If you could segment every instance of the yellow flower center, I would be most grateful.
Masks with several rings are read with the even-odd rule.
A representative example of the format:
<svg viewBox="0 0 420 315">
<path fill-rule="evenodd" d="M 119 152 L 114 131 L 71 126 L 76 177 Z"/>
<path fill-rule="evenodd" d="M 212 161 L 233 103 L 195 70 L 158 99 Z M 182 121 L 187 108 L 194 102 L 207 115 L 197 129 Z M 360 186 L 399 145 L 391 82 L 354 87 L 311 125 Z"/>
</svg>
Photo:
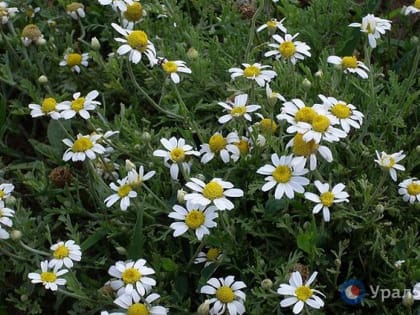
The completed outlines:
<svg viewBox="0 0 420 315">
<path fill-rule="evenodd" d="M 333 115 L 340 119 L 345 119 L 351 116 L 352 112 L 350 108 L 345 104 L 341 103 L 338 103 L 333 106 L 332 105 L 331 111 Z"/>
<path fill-rule="evenodd" d="M 324 132 L 328 129 L 330 125 L 330 121 L 327 116 L 321 115 L 316 115 L 313 119 L 312 124 L 313 130 L 319 132 Z"/>
<path fill-rule="evenodd" d="M 72 109 L 77 112 L 84 108 L 85 100 L 85 98 L 83 97 L 79 97 L 71 102 L 71 109 Z"/>
<path fill-rule="evenodd" d="M 278 127 L 276 123 L 272 120 L 268 118 L 265 118 L 260 121 L 260 125 L 262 129 L 264 132 L 274 134 Z"/>
<path fill-rule="evenodd" d="M 168 73 L 173 73 L 177 72 L 178 68 L 177 64 L 173 61 L 166 61 L 162 66 L 163 70 Z"/>
<path fill-rule="evenodd" d="M 141 52 L 144 52 L 147 48 L 148 43 L 148 39 L 147 35 L 144 31 L 136 30 L 130 33 L 127 37 L 127 41 L 130 46 L 131 47 Z"/>
<path fill-rule="evenodd" d="M 231 111 L 231 115 L 234 116 L 243 116 L 246 112 L 246 106 L 235 106 L 237 107 L 233 107 Z"/>
<path fill-rule="evenodd" d="M 53 253 L 54 258 L 58 259 L 62 259 L 69 256 L 69 250 L 66 246 L 62 245 L 61 245 L 57 247 L 57 248 Z"/>
<path fill-rule="evenodd" d="M 267 22 L 266 21 L 267 28 L 271 31 L 275 30 L 277 27 L 277 21 L 275 20 L 271 20 Z"/>
<path fill-rule="evenodd" d="M 132 188 L 129 184 L 125 184 L 121 186 L 118 189 L 117 193 L 120 198 L 126 197 L 130 192 L 132 189 Z"/>
<path fill-rule="evenodd" d="M 209 143 L 210 150 L 215 153 L 219 152 L 220 150 L 224 149 L 227 143 L 226 139 L 220 134 L 215 134 L 210 138 Z"/>
<path fill-rule="evenodd" d="M 293 142 L 293 146 L 292 149 L 294 154 L 298 156 L 308 156 L 317 152 L 318 147 L 319 145 L 313 140 L 306 142 L 303 139 L 303 134 L 299 133 L 297 133 L 294 138 Z"/>
<path fill-rule="evenodd" d="M 203 224 L 205 220 L 205 216 L 203 212 L 199 210 L 193 210 L 189 212 L 185 218 L 185 222 L 187 226 L 191 229 L 195 229 L 194 230 L 198 228 Z"/>
<path fill-rule="evenodd" d="M 342 67 L 346 69 L 349 68 L 357 68 L 357 58 L 354 56 L 345 56 L 347 57 L 343 57 L 341 63 Z"/>
<path fill-rule="evenodd" d="M 292 171 L 289 166 L 285 165 L 280 165 L 276 167 L 276 168 L 272 173 L 272 175 L 277 182 L 280 183 L 285 183 L 289 182 L 292 176 Z"/>
<path fill-rule="evenodd" d="M 66 61 L 68 66 L 72 67 L 78 65 L 80 65 L 82 60 L 82 56 L 80 54 L 76 53 L 70 53 L 67 55 L 67 59 Z"/>
<path fill-rule="evenodd" d="M 304 106 L 297 111 L 295 115 L 295 121 L 298 122 L 302 122 L 311 123 L 315 116 L 317 115 L 315 110 L 313 108 Z"/>
<path fill-rule="evenodd" d="M 382 159 L 382 166 L 386 167 L 387 168 L 393 168 L 393 167 L 395 164 L 396 163 L 393 157 L 391 156 L 387 156 L 383 158 Z"/>
<path fill-rule="evenodd" d="M 368 23 L 366 27 L 367 33 L 369 34 L 373 34 L 375 31 L 375 25 L 373 25 L 370 23 Z"/>
<path fill-rule="evenodd" d="M 295 292 L 296 296 L 299 300 L 304 302 L 310 298 L 313 294 L 313 290 L 306 286 L 301 286 L 297 288 L 296 288 Z"/>
<path fill-rule="evenodd" d="M 7 8 L 1 7 L 0 8 L 0 17 L 6 16 L 6 17 L 8 16 L 8 12 Z"/>
<path fill-rule="evenodd" d="M 81 8 L 84 8 L 84 5 L 78 2 L 73 2 L 69 4 L 66 7 L 66 11 L 71 12 L 72 12 L 76 11 Z"/>
<path fill-rule="evenodd" d="M 26 16 L 28 17 L 32 17 L 34 13 L 34 10 L 31 8 L 27 8 L 25 14 L 26 12 Z"/>
<path fill-rule="evenodd" d="M 185 156 L 185 151 L 181 148 L 177 148 L 179 147 L 175 148 L 170 152 L 170 156 L 172 160 L 176 162 L 180 162 L 184 160 Z"/>
<path fill-rule="evenodd" d="M 24 38 L 28 38 L 34 40 L 39 38 L 42 34 L 37 25 L 33 24 L 27 24 L 22 31 L 22 37 Z"/>
<path fill-rule="evenodd" d="M 133 4 L 131 5 L 127 5 L 127 9 L 124 13 L 124 17 L 129 21 L 133 22 L 138 21 L 142 18 L 143 14 L 143 10 L 142 5 L 138 2 L 133 2 Z"/>
<path fill-rule="evenodd" d="M 213 181 L 209 183 L 204 186 L 202 193 L 204 197 L 210 200 L 212 200 L 223 197 L 224 196 L 223 192 L 223 188 L 220 184 L 215 181 Z"/>
<path fill-rule="evenodd" d="M 412 182 L 414 183 L 410 183 L 407 187 L 407 190 L 408 194 L 413 195 L 411 196 L 415 196 L 419 194 L 420 194 L 420 184 L 416 183 Z"/>
<path fill-rule="evenodd" d="M 244 76 L 248 78 L 251 77 L 255 77 L 259 75 L 260 73 L 260 69 L 258 67 L 254 66 L 249 66 L 244 69 Z"/>
<path fill-rule="evenodd" d="M 219 301 L 223 303 L 229 303 L 233 301 L 235 297 L 233 290 L 230 287 L 226 286 L 222 286 L 216 290 L 216 296 Z"/>
<path fill-rule="evenodd" d="M 55 110 L 56 108 L 57 103 L 55 99 L 53 98 L 45 98 L 42 103 L 41 105 L 41 109 L 43 113 L 48 113 Z"/>
<path fill-rule="evenodd" d="M 242 139 L 237 143 L 234 144 L 238 147 L 238 148 L 241 154 L 245 154 L 244 155 L 248 153 L 249 151 L 249 146 L 248 142 Z"/>
<path fill-rule="evenodd" d="M 142 274 L 137 269 L 133 268 L 126 268 L 128 269 L 124 270 L 121 277 L 125 284 L 133 284 L 135 283 L 141 278 Z"/>
<path fill-rule="evenodd" d="M 57 277 L 55 273 L 53 272 L 42 272 L 40 276 L 42 282 L 47 282 L 52 283 L 56 281 Z"/>
<path fill-rule="evenodd" d="M 0 190 L 0 199 L 1 199 L 5 196 L 5 192 L 2 190 Z"/>
<path fill-rule="evenodd" d="M 420 10 L 420 0 L 416 0 L 414 3 L 414 7 Z"/>
<path fill-rule="evenodd" d="M 207 251 L 206 256 L 207 260 L 210 261 L 216 261 L 221 252 L 220 249 L 216 248 L 211 248 Z"/>
<path fill-rule="evenodd" d="M 334 194 L 332 192 L 328 191 L 321 194 L 320 197 L 321 202 L 324 206 L 329 207 L 334 203 Z"/>
<path fill-rule="evenodd" d="M 93 146 L 93 144 L 91 140 L 87 137 L 81 137 L 75 141 L 72 147 L 72 151 L 75 152 L 84 152 L 92 148 Z"/>
<path fill-rule="evenodd" d="M 127 315 L 148 315 L 150 314 L 147 308 L 144 304 L 138 303 L 137 303 L 130 305 L 130 306 L 127 310 Z"/>
<path fill-rule="evenodd" d="M 295 53 L 296 52 L 296 48 L 295 44 L 291 41 L 286 41 L 279 45 L 279 49 L 278 47 L 280 53 L 283 57 L 288 58 L 292 57 Z"/>
</svg>

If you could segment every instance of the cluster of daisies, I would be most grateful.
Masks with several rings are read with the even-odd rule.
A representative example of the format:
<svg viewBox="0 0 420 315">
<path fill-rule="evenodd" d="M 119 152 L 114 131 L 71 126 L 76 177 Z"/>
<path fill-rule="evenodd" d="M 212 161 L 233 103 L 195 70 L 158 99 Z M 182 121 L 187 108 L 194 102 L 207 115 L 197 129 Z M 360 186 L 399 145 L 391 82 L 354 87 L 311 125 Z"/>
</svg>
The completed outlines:
<svg viewBox="0 0 420 315">
<path fill-rule="evenodd" d="M 12 193 L 15 188 L 13 184 L 9 183 L 2 183 L 0 186 L 0 239 L 10 239 L 10 234 L 8 230 L 14 225 L 12 220 L 14 216 L 15 211 L 5 206 L 8 199 L 10 199 Z"/>
</svg>

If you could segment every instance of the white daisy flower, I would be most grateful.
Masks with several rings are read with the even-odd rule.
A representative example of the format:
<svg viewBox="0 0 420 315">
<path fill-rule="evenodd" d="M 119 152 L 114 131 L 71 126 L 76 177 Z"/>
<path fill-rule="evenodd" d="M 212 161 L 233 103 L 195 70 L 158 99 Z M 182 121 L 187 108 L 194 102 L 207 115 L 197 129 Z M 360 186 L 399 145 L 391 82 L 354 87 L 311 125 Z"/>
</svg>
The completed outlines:
<svg viewBox="0 0 420 315">
<path fill-rule="evenodd" d="M 29 273 L 28 276 L 32 283 L 42 283 L 46 289 L 49 289 L 53 291 L 57 291 L 59 285 L 65 285 L 67 280 L 59 277 L 63 275 L 69 271 L 66 269 L 57 270 L 60 269 L 56 266 L 51 270 L 49 270 L 48 261 L 45 260 L 40 263 L 41 267 L 41 273 Z"/>
<path fill-rule="evenodd" d="M 38 104 L 32 103 L 27 106 L 31 109 L 30 115 L 34 118 L 44 116 L 49 116 L 53 119 L 56 120 L 61 118 L 61 116 L 57 108 L 58 103 L 55 99 L 51 97 L 46 97 L 48 98 L 43 99 L 41 103 L 42 104 Z"/>
<path fill-rule="evenodd" d="M 89 119 L 90 117 L 89 111 L 95 110 L 97 106 L 102 104 L 100 102 L 95 100 L 99 96 L 99 92 L 96 90 L 92 90 L 85 96 L 81 96 L 81 92 L 77 92 L 73 94 L 73 101 L 64 101 L 58 104 L 56 107 L 58 110 L 62 110 L 61 117 L 65 119 L 69 119 L 73 118 L 77 114 L 84 119 Z"/>
<path fill-rule="evenodd" d="M 136 24 L 140 22 L 146 14 L 145 10 L 141 4 L 138 0 L 136 0 L 129 3 L 127 3 L 124 10 L 121 11 L 122 15 L 122 23 L 123 27 L 127 29 L 132 30 Z"/>
<path fill-rule="evenodd" d="M 276 50 L 272 50 L 265 53 L 264 56 L 268 57 L 273 56 L 287 60 L 290 60 L 291 64 L 296 64 L 297 60 L 302 60 L 307 57 L 311 57 L 311 53 L 308 51 L 311 49 L 306 43 L 299 41 L 294 41 L 294 39 L 300 34 L 298 33 L 294 35 L 286 34 L 285 33 L 284 37 L 276 34 L 272 36 L 277 43 L 268 44 L 271 47 L 276 48 Z"/>
<path fill-rule="evenodd" d="M 152 268 L 145 266 L 147 260 L 143 259 L 139 259 L 135 261 L 119 261 L 108 269 L 108 274 L 117 279 L 115 279 L 110 281 L 110 286 L 117 291 L 118 297 L 126 294 L 139 301 L 140 296 L 145 296 L 150 289 L 157 284 L 153 278 L 147 276 L 155 274 L 155 272 Z"/>
<path fill-rule="evenodd" d="M 305 192 L 305 198 L 314 202 L 317 203 L 313 209 L 313 213 L 315 214 L 319 213 L 322 209 L 323 213 L 323 217 L 325 222 L 330 222 L 330 212 L 329 207 L 331 207 L 334 203 L 349 202 L 348 198 L 349 194 L 342 189 L 346 188 L 344 184 L 340 183 L 336 185 L 330 190 L 329 184 L 327 183 L 324 184 L 317 180 L 314 183 L 316 187 L 320 193 L 320 196 L 310 192 Z"/>
<path fill-rule="evenodd" d="M 110 184 L 110 188 L 115 191 L 117 192 L 107 197 L 104 201 L 107 207 L 111 207 L 114 204 L 119 200 L 120 200 L 120 209 L 125 212 L 130 205 L 130 198 L 134 198 L 137 197 L 137 192 L 133 190 L 133 188 L 128 182 L 128 177 L 126 177 L 120 180 L 117 180 L 118 186 L 113 182 Z"/>
<path fill-rule="evenodd" d="M 205 262 L 204 267 L 206 267 L 213 263 L 220 262 L 223 256 L 221 249 L 213 247 L 208 247 L 207 246 L 206 251 L 200 251 L 194 261 L 195 264 L 199 264 Z"/>
<path fill-rule="evenodd" d="M 180 77 L 178 73 L 178 72 L 191 74 L 192 73 L 191 69 L 186 66 L 184 61 L 180 60 L 172 61 L 165 59 L 164 60 L 162 64 L 162 68 L 170 77 L 172 81 L 177 85 L 180 81 Z"/>
<path fill-rule="evenodd" d="M 286 102 L 286 99 L 279 93 L 275 92 L 274 93 L 270 87 L 270 86 L 267 82 L 266 87 L 266 95 L 268 102 L 271 106 L 274 106 L 277 102 L 279 100 L 283 102 Z"/>
<path fill-rule="evenodd" d="M 191 156 L 200 156 L 200 152 L 193 150 L 192 146 L 185 144 L 185 140 L 182 138 L 171 137 L 170 139 L 162 138 L 160 141 L 167 151 L 163 150 L 155 150 L 152 155 L 159 157 L 163 157 L 164 159 L 165 166 L 169 167 L 171 176 L 172 179 L 177 180 L 178 178 L 180 166 L 187 175 L 190 173 L 190 160 Z"/>
<path fill-rule="evenodd" d="M 31 45 L 33 43 L 37 45 L 40 45 L 45 44 L 46 40 L 45 41 L 44 36 L 36 24 L 27 24 L 23 29 L 21 35 L 21 39 L 23 44 L 27 47 Z"/>
<path fill-rule="evenodd" d="M 110 313 L 109 315 L 168 315 L 168 309 L 162 306 L 154 306 L 151 304 L 160 298 L 160 294 L 153 293 L 141 298 L 136 296 L 136 297 L 131 296 L 127 294 L 121 295 L 113 302 L 125 310 L 124 312 L 118 312 Z"/>
<path fill-rule="evenodd" d="M 75 72 L 80 73 L 80 66 L 82 66 L 87 67 L 88 65 L 89 54 L 85 53 L 81 54 L 69 51 L 64 54 L 64 57 L 62 61 L 60 61 L 59 65 L 62 66 L 66 66 L 70 67 L 71 70 Z"/>
<path fill-rule="evenodd" d="M 292 147 L 292 151 L 295 156 L 304 157 L 304 166 L 309 160 L 309 169 L 312 171 L 316 169 L 317 165 L 317 158 L 316 154 L 319 153 L 323 159 L 330 163 L 333 161 L 332 151 L 326 146 L 318 144 L 313 139 L 308 142 L 304 141 L 302 133 L 296 133 L 294 137 L 287 143 L 286 148 Z"/>
<path fill-rule="evenodd" d="M 238 77 L 242 76 L 246 78 L 251 80 L 255 80 L 260 87 L 264 87 L 264 85 L 272 80 L 277 75 L 275 71 L 271 70 L 263 70 L 266 68 L 271 68 L 271 66 L 267 65 L 264 66 L 259 63 L 250 64 L 242 63 L 243 69 L 234 67 L 229 69 L 228 72 L 231 73 L 231 78 L 232 80 Z"/>
<path fill-rule="evenodd" d="M 66 6 L 66 11 L 69 16 L 76 20 L 80 19 L 78 18 L 83 18 L 86 16 L 83 4 L 78 2 L 72 2 Z"/>
<path fill-rule="evenodd" d="M 61 241 L 51 246 L 50 248 L 53 252 L 53 258 L 49 262 L 49 268 L 56 267 L 58 269 L 62 268 L 63 265 L 69 269 L 73 267 L 73 261 L 79 262 L 81 259 L 82 253 L 79 245 L 75 244 L 75 241 L 69 240 L 65 242 Z"/>
<path fill-rule="evenodd" d="M 409 6 L 403 6 L 402 9 L 402 14 L 406 15 L 419 13 L 420 11 L 420 0 L 415 0 L 413 4 Z"/>
<path fill-rule="evenodd" d="M 14 222 L 10 219 L 14 217 L 15 211 L 6 207 L 3 201 L 4 200 L 0 200 L 0 229 L 2 224 L 3 225 L 8 227 L 12 227 L 13 223 Z"/>
<path fill-rule="evenodd" d="M 323 95 L 318 95 L 323 102 L 323 106 L 332 114 L 338 119 L 339 123 L 345 132 L 349 133 L 351 127 L 359 129 L 362 124 L 364 115 L 359 111 L 357 111 L 355 106 L 351 104 L 347 104 L 345 101 L 338 100 L 333 97 L 326 97 Z"/>
<path fill-rule="evenodd" d="M 240 315 L 245 313 L 244 300 L 245 302 L 246 297 L 245 293 L 241 289 L 246 288 L 246 284 L 241 281 L 235 281 L 233 276 L 228 276 L 224 278 L 212 278 L 208 280 L 206 285 L 205 285 L 200 289 L 200 293 L 216 296 L 209 300 L 209 304 L 213 304 L 209 314 L 219 315 L 226 314 L 226 311 L 231 315 L 239 314 Z"/>
<path fill-rule="evenodd" d="M 127 184 L 134 188 L 141 186 L 143 183 L 153 177 L 156 173 L 155 171 L 150 171 L 146 173 L 145 174 L 144 168 L 141 164 L 138 171 L 134 168 L 130 169 L 127 175 Z"/>
<path fill-rule="evenodd" d="M 242 136 L 239 140 L 239 142 L 235 143 L 239 150 L 242 155 L 247 155 L 250 151 L 252 148 L 251 143 L 252 145 L 252 141 L 248 138 L 244 136 Z"/>
<path fill-rule="evenodd" d="M 299 314 L 304 308 L 305 304 L 315 309 L 319 309 L 324 306 L 324 302 L 317 294 L 324 296 L 321 292 L 315 289 L 311 289 L 310 286 L 313 282 L 317 276 L 317 272 L 314 272 L 304 284 L 303 283 L 301 274 L 297 271 L 292 273 L 289 280 L 289 284 L 280 284 L 280 285 L 277 291 L 278 294 L 287 296 L 280 303 L 280 307 L 288 307 L 294 304 L 293 311 L 294 314 Z"/>
<path fill-rule="evenodd" d="M 219 178 L 214 178 L 209 182 L 207 184 L 199 179 L 195 178 L 190 178 L 190 181 L 186 183 L 187 187 L 195 192 L 187 194 L 184 197 L 185 200 L 189 200 L 196 203 L 206 206 L 212 203 L 215 205 L 218 210 L 231 210 L 234 208 L 234 204 L 226 197 L 242 197 L 245 193 L 240 189 L 234 187 L 232 183 L 223 180 Z"/>
<path fill-rule="evenodd" d="M 375 48 L 377 44 L 376 40 L 380 38 L 380 36 L 384 34 L 391 29 L 391 21 L 389 20 L 383 19 L 376 17 L 372 14 L 368 14 L 368 15 L 362 18 L 362 23 L 352 23 L 348 26 L 353 27 L 359 27 L 362 32 L 368 34 L 368 40 L 370 48 Z"/>
<path fill-rule="evenodd" d="M 14 190 L 15 186 L 13 184 L 7 183 L 3 183 L 1 184 L 0 185 L 0 200 L 2 200 L 6 199 L 10 197 L 12 191 Z"/>
<path fill-rule="evenodd" d="M 398 191 L 399 194 L 402 195 L 404 201 L 409 202 L 413 205 L 415 201 L 420 202 L 420 181 L 416 178 L 409 178 L 400 183 L 399 186 L 400 187 Z"/>
<path fill-rule="evenodd" d="M 262 191 L 266 192 L 266 191 L 270 190 L 276 186 L 274 195 L 275 199 L 281 199 L 285 193 L 289 199 L 294 199 L 294 192 L 304 193 L 304 186 L 309 185 L 309 180 L 301 175 L 308 173 L 308 169 L 304 168 L 303 158 L 299 157 L 293 157 L 293 155 L 278 157 L 277 153 L 271 154 L 271 160 L 274 165 L 267 164 L 261 167 L 257 170 L 257 174 L 268 175 L 265 179 L 266 183 L 262 186 Z"/>
<path fill-rule="evenodd" d="M 29 4 L 27 7 L 22 9 L 22 13 L 23 12 L 25 13 L 27 17 L 32 18 L 41 10 L 40 7 L 35 7 L 35 8 L 31 5 Z"/>
<path fill-rule="evenodd" d="M 0 3 L 0 15 L 1 23 L 3 24 L 7 24 L 7 21 L 8 23 L 10 17 L 12 17 L 18 12 L 19 12 L 18 8 L 14 7 L 8 7 L 8 5 L 6 2 L 2 1 Z"/>
<path fill-rule="evenodd" d="M 0 224 L 0 239 L 9 239 L 10 237 L 10 236 L 9 232 L 2 228 Z"/>
<path fill-rule="evenodd" d="M 282 105 L 281 113 L 275 117 L 279 120 L 285 120 L 293 126 L 300 122 L 311 123 L 313 119 L 317 114 L 317 107 L 312 107 L 306 106 L 304 102 L 300 99 L 296 98 L 286 102 Z M 297 131 L 288 129 L 287 131 L 289 134 Z"/>
<path fill-rule="evenodd" d="M 217 102 L 221 106 L 229 113 L 220 117 L 217 121 L 222 124 L 226 123 L 234 118 L 240 118 L 242 117 L 249 121 L 253 121 L 252 120 L 250 113 L 254 112 L 262 107 L 259 105 L 247 105 L 248 94 L 242 94 L 235 96 L 234 102 L 228 101 L 227 103 L 223 102 Z"/>
<path fill-rule="evenodd" d="M 397 181 L 397 175 L 396 170 L 403 171 L 405 170 L 405 167 L 397 163 L 406 157 L 406 155 L 401 151 L 392 154 L 388 154 L 383 151 L 379 154 L 379 152 L 375 150 L 377 158 L 377 159 L 374 160 L 379 166 L 385 170 L 388 170 L 391 177 L 394 181 Z"/>
<path fill-rule="evenodd" d="M 270 33 L 274 33 L 277 29 L 286 34 L 287 33 L 287 29 L 284 27 L 283 22 L 285 19 L 284 17 L 281 21 L 276 20 L 278 19 L 272 18 L 264 24 L 257 28 L 256 32 L 259 32 L 265 29 L 267 29 Z"/>
<path fill-rule="evenodd" d="M 131 4 L 134 2 L 130 0 L 98 0 L 99 4 L 104 5 L 102 6 L 110 5 L 114 11 L 122 11 L 120 12 L 126 11 L 127 7 L 127 4 Z"/>
<path fill-rule="evenodd" d="M 97 154 L 101 155 L 105 153 L 105 148 L 100 144 L 96 141 L 102 136 L 97 134 L 93 135 L 86 135 L 78 134 L 77 138 L 74 142 L 67 138 L 61 141 L 69 147 L 64 153 L 63 156 L 63 161 L 69 161 L 70 159 L 74 162 L 79 161 L 83 161 L 87 158 L 93 161 L 97 156 Z"/>
<path fill-rule="evenodd" d="M 225 138 L 221 133 L 217 132 L 211 136 L 208 144 L 201 144 L 200 153 L 202 155 L 201 159 L 201 163 L 206 164 L 214 158 L 217 153 L 225 164 L 232 160 L 235 162 L 240 158 L 240 152 L 238 148 L 235 144 L 240 140 L 238 135 L 236 131 L 233 132 L 230 132 Z"/>
<path fill-rule="evenodd" d="M 129 59 L 132 63 L 136 64 L 140 62 L 143 54 L 145 54 L 149 60 L 150 66 L 152 66 L 157 63 L 156 55 L 156 51 L 154 45 L 148 40 L 148 36 L 144 31 L 138 30 L 130 30 L 121 28 L 118 24 L 112 23 L 112 27 L 119 33 L 125 37 L 123 38 L 115 38 L 116 42 L 124 43 L 118 48 L 117 53 L 121 55 L 129 54 Z"/>
<path fill-rule="evenodd" d="M 362 62 L 357 60 L 358 59 L 354 56 L 348 56 L 342 57 L 334 56 L 330 56 L 327 58 L 327 62 L 336 65 L 336 66 L 341 68 L 344 72 L 345 73 L 355 73 L 361 77 L 363 79 L 367 79 L 368 77 L 369 68 Z"/>
<path fill-rule="evenodd" d="M 219 216 L 216 212 L 217 208 L 213 206 L 208 207 L 188 201 L 186 203 L 186 208 L 179 205 L 173 205 L 173 212 L 169 213 L 168 217 L 178 220 L 169 226 L 174 230 L 173 236 L 177 237 L 183 234 L 189 230 L 195 231 L 197 239 L 201 241 L 204 235 L 210 235 L 210 229 L 217 226 L 217 222 L 212 221 Z"/>
<path fill-rule="evenodd" d="M 269 118 L 266 118 L 262 115 L 258 113 L 255 114 L 260 118 L 260 121 L 255 123 L 255 124 L 248 129 L 250 133 L 260 132 L 264 134 L 265 135 L 270 135 L 275 134 L 276 130 L 277 131 L 278 127 L 277 123 L 273 120 Z M 262 143 L 261 144 L 255 143 L 259 146 L 264 146 L 265 144 L 265 139 L 262 135 L 258 135 L 260 138 L 260 136 L 264 138 Z"/>
</svg>

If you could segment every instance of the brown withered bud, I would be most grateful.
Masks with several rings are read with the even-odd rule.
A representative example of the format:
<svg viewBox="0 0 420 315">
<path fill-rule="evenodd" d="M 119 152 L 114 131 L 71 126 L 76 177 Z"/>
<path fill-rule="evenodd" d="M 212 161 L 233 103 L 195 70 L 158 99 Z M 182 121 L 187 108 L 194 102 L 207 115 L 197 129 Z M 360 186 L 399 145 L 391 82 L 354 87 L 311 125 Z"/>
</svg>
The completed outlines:
<svg viewBox="0 0 420 315">
<path fill-rule="evenodd" d="M 63 187 L 67 184 L 68 185 L 70 184 L 72 179 L 72 175 L 69 169 L 65 167 L 60 166 L 55 168 L 50 172 L 49 177 L 50 180 L 54 186 L 62 188 Z"/>
<path fill-rule="evenodd" d="M 292 266 L 291 271 L 292 272 L 298 271 L 301 274 L 303 282 L 306 282 L 309 276 L 309 270 L 308 266 L 298 263 L 296 263 L 296 264 Z"/>
</svg>

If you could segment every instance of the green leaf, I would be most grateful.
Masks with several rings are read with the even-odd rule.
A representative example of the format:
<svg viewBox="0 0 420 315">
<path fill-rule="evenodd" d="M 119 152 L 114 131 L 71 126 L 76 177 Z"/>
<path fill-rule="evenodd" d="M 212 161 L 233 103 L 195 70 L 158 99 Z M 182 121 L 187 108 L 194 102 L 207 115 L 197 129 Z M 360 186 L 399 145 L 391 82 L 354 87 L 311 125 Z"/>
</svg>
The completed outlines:
<svg viewBox="0 0 420 315">
<path fill-rule="evenodd" d="M 59 148 L 49 145 L 42 143 L 33 139 L 29 139 L 29 141 L 32 145 L 35 150 L 46 157 L 56 161 L 61 159 L 61 148 Z"/>
<path fill-rule="evenodd" d="M 143 231 L 143 213 L 144 209 L 138 208 L 139 207 L 137 204 L 137 217 L 132 239 L 128 248 L 128 257 L 132 259 L 137 259 L 142 257 L 143 253 L 144 238 Z"/>
<path fill-rule="evenodd" d="M 316 240 L 316 236 L 314 232 L 312 231 L 307 231 L 298 235 L 296 239 L 298 248 L 309 254 L 313 253 L 315 249 Z"/>
<path fill-rule="evenodd" d="M 162 258 L 161 261 L 161 265 L 164 270 L 170 272 L 175 272 L 178 268 L 177 264 L 172 260 L 168 258 Z"/>
<path fill-rule="evenodd" d="M 71 121 L 67 120 L 59 121 L 51 119 L 48 125 L 47 134 L 48 140 L 49 142 L 53 147 L 62 149 L 63 145 L 63 144 L 62 140 L 68 136 L 67 132 L 64 130 L 70 130 Z"/>
<path fill-rule="evenodd" d="M 91 247 L 97 243 L 101 240 L 106 236 L 108 232 L 106 229 L 102 228 L 98 230 L 94 233 L 94 234 L 90 236 L 81 244 L 81 248 L 82 252 L 83 252 Z"/>
</svg>

